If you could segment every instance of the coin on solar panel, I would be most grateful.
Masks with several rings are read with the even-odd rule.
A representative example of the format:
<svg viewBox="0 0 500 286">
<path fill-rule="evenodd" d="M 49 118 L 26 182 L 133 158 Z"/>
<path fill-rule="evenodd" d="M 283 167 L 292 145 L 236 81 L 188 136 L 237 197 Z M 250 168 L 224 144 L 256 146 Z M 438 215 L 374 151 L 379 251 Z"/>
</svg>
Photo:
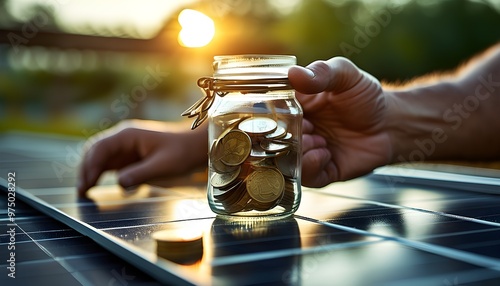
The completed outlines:
<svg viewBox="0 0 500 286">
<path fill-rule="evenodd" d="M 203 233 L 201 230 L 189 228 L 191 229 L 171 229 L 155 232 L 152 237 L 155 239 L 157 246 L 157 255 L 164 258 L 180 264 L 190 264 L 195 262 L 200 259 L 203 253 Z"/>
</svg>

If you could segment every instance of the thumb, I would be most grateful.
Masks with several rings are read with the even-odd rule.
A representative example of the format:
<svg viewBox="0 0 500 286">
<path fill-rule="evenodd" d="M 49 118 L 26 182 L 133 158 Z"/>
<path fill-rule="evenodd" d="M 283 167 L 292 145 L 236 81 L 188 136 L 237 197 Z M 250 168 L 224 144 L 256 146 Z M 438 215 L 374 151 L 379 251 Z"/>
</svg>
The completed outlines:
<svg viewBox="0 0 500 286">
<path fill-rule="evenodd" d="M 316 61 L 305 67 L 295 66 L 290 68 L 288 72 L 288 76 L 291 84 L 297 92 L 308 94 L 312 94 L 327 91 L 331 91 L 335 93 L 340 93 L 351 88 L 359 81 L 362 76 L 362 71 L 357 68 L 351 61 L 343 57 L 334 57 L 327 61 Z"/>
</svg>

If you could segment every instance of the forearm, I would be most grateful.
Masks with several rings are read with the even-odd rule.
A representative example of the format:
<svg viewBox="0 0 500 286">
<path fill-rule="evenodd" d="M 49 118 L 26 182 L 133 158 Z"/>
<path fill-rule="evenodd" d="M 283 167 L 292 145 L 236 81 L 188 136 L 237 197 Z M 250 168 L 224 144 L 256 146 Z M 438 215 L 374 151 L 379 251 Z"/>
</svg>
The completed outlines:
<svg viewBox="0 0 500 286">
<path fill-rule="evenodd" d="M 481 57 L 470 62 L 463 68 L 452 75 L 432 77 L 422 82 L 416 82 L 406 87 L 387 87 L 385 91 L 387 98 L 388 108 L 387 127 L 392 141 L 392 163 L 398 162 L 451 159 L 480 160 L 500 159 L 500 46 L 497 45 Z"/>
</svg>

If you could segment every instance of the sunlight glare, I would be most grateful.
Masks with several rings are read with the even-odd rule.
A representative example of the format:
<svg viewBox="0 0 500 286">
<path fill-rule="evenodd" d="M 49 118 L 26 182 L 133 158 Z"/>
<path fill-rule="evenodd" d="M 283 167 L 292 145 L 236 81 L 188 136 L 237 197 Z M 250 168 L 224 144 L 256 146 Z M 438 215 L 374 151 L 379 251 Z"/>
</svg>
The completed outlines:
<svg viewBox="0 0 500 286">
<path fill-rule="evenodd" d="M 204 14 L 198 11 L 189 9 L 185 9 L 181 11 L 178 17 L 178 20 L 182 28 L 182 29 L 179 33 L 178 41 L 182 46 L 194 48 L 195 47 L 202 47 L 207 45 L 213 38 L 215 34 L 215 26 L 213 20 Z"/>
</svg>

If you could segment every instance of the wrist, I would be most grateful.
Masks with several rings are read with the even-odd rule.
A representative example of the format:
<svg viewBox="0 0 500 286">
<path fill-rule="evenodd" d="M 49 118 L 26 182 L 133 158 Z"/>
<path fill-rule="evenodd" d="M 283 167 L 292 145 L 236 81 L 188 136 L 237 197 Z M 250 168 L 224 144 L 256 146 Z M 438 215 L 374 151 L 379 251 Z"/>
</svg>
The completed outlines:
<svg viewBox="0 0 500 286">
<path fill-rule="evenodd" d="M 390 139 L 392 152 L 391 159 L 391 163 L 395 163 L 434 160 L 452 157 L 460 152 L 460 146 L 449 146 L 450 140 L 457 136 L 449 122 L 449 110 L 453 110 L 453 107 L 456 100 L 462 97 L 461 92 L 458 87 L 454 82 L 442 82 L 438 84 L 398 90 L 384 90 L 388 103 L 387 118 L 387 130 Z"/>
</svg>

